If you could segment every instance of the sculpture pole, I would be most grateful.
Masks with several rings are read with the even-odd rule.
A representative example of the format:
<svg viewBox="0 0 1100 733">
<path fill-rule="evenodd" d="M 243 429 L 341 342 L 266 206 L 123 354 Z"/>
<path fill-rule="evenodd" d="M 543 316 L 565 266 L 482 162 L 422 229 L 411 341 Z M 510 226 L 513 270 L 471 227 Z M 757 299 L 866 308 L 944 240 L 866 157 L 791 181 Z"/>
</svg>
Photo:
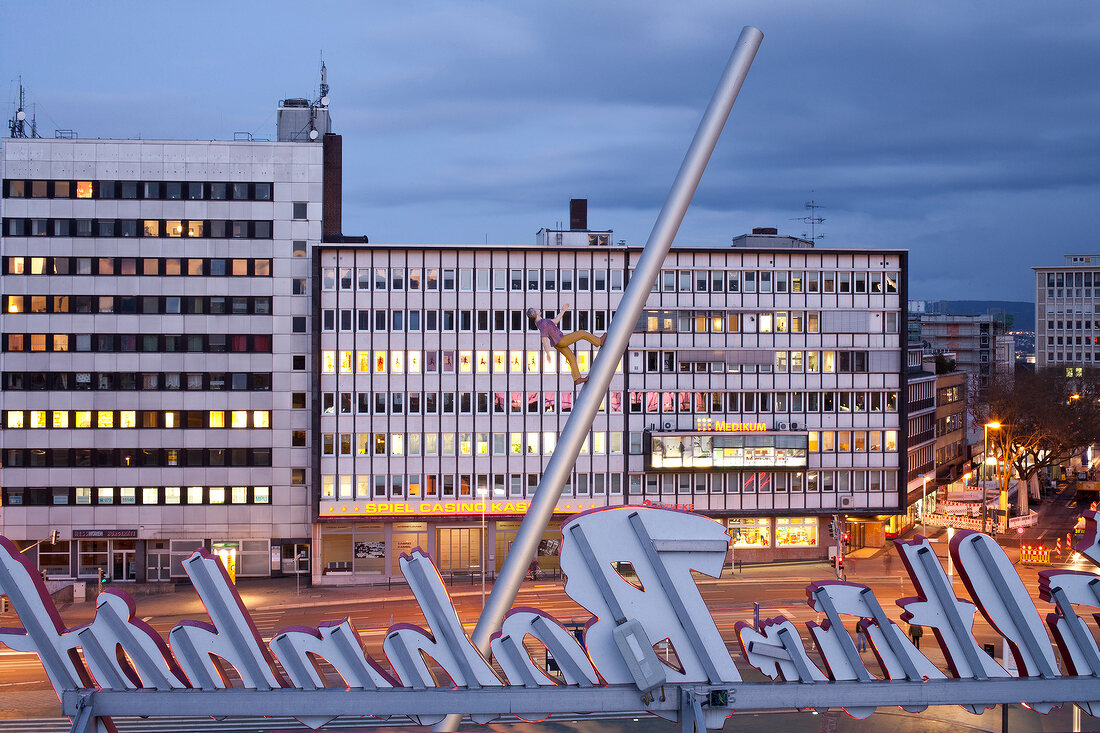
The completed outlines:
<svg viewBox="0 0 1100 733">
<path fill-rule="evenodd" d="M 499 629 L 507 612 L 512 606 L 531 560 L 534 556 L 596 414 L 664 262 L 676 234 L 761 42 L 762 31 L 747 25 L 742 31 L 654 226 L 611 321 L 604 346 L 600 349 L 545 471 L 471 637 L 475 646 L 488 658 L 492 634 Z M 455 713 L 434 727 L 438 731 L 455 731 L 462 715 Z"/>
</svg>

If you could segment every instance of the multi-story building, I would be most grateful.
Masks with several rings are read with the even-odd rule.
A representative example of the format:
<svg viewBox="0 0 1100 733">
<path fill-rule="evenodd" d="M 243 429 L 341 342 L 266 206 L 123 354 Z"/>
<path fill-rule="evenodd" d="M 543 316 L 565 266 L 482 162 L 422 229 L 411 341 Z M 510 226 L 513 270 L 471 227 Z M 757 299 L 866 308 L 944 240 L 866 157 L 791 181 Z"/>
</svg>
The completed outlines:
<svg viewBox="0 0 1100 733">
<path fill-rule="evenodd" d="M 905 322 L 905 252 L 885 250 L 821 250 L 804 241 L 760 231 L 739 246 L 676 246 L 669 256 L 557 508 L 559 516 L 595 507 L 648 503 L 706 513 L 729 526 L 736 557 L 753 560 L 827 556 L 826 524 L 834 513 L 847 516 L 855 543 L 882 544 L 884 516 L 903 511 L 907 495 L 906 452 L 905 347 L 898 330 Z M 641 249 L 614 245 L 611 231 L 593 232 L 574 214 L 571 231 L 541 230 L 535 245 L 423 245 L 324 243 L 315 256 L 316 475 L 315 579 L 323 583 L 358 582 L 397 573 L 399 555 L 418 545 L 433 554 L 444 574 L 498 569 L 569 414 L 578 389 L 557 354 L 546 358 L 526 309 L 558 314 L 568 303 L 562 329 L 605 332 Z M 557 521 L 549 529 L 537 560 L 544 571 L 556 566 Z M 591 363 L 592 351 L 586 343 L 577 353 L 582 371 Z"/>
<path fill-rule="evenodd" d="M 1083 371 L 1100 363 L 1100 322 L 1097 318 L 1097 308 L 1100 304 L 1100 255 L 1064 255 L 1064 265 L 1050 267 L 1042 266 L 1032 268 L 1036 273 L 1035 308 L 1036 339 L 1035 346 L 1037 368 L 1065 367 L 1069 376 L 1080 376 Z"/>
<path fill-rule="evenodd" d="M 339 137 L 329 134 L 328 109 L 288 100 L 281 110 L 276 142 L 46 139 L 5 139 L 0 153 L 2 292 L 2 532 L 28 550 L 42 570 L 55 577 L 94 578 L 101 569 L 109 580 L 166 581 L 183 575 L 179 561 L 201 545 L 216 550 L 239 577 L 296 571 L 294 558 L 309 550 L 313 507 L 308 489 L 311 382 L 310 246 L 321 240 L 325 187 L 338 198 L 339 179 L 326 174 L 326 164 L 339 156 Z M 60 542 L 36 544 L 54 531 L 60 532 Z M 339 207 L 327 228 L 339 231 Z"/>
<path fill-rule="evenodd" d="M 900 534 L 915 523 L 920 515 L 922 501 L 925 501 L 924 511 L 931 511 L 936 483 L 936 378 L 934 367 L 925 364 L 920 343 L 909 342 L 907 350 L 906 399 L 907 442 L 906 479 L 906 497 L 902 505 L 903 509 L 887 522 L 887 531 L 892 537 Z"/>
<path fill-rule="evenodd" d="M 953 482 L 963 474 L 969 457 L 967 453 L 967 375 L 959 370 L 936 375 L 935 422 L 935 472 L 937 483 L 943 485 Z"/>
</svg>

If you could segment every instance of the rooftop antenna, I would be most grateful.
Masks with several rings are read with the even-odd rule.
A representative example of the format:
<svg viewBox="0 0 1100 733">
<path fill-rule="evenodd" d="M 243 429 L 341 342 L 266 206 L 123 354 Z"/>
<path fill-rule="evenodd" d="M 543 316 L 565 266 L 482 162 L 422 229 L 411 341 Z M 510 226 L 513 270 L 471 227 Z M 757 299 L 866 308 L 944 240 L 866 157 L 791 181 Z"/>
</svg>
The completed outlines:
<svg viewBox="0 0 1100 733">
<path fill-rule="evenodd" d="M 811 232 L 809 241 L 814 242 L 818 239 L 826 237 L 824 233 L 820 235 L 816 235 L 816 224 L 823 224 L 826 219 L 817 215 L 817 210 L 825 208 L 823 205 L 817 204 L 815 200 L 811 198 L 812 199 L 804 204 L 804 208 L 810 211 L 808 215 L 801 217 L 795 217 L 790 220 L 802 221 L 805 224 L 809 223 Z M 810 195 L 813 195 L 813 190 Z M 802 236 L 805 237 L 805 232 Z"/>
<path fill-rule="evenodd" d="M 39 137 L 37 132 L 36 115 L 32 115 L 30 126 L 30 134 L 28 135 L 26 127 L 26 121 L 27 117 L 25 109 L 25 89 L 20 75 L 19 80 L 19 99 L 16 113 L 13 118 L 9 120 L 9 125 L 10 137 L 15 138 L 35 138 Z"/>
<path fill-rule="evenodd" d="M 323 60 L 323 53 L 322 51 L 321 66 L 321 78 L 318 98 L 310 104 L 310 126 L 309 139 L 316 140 L 319 134 L 315 126 L 315 120 L 318 108 L 327 108 L 329 104 L 329 86 L 327 82 L 327 69 Z"/>
</svg>

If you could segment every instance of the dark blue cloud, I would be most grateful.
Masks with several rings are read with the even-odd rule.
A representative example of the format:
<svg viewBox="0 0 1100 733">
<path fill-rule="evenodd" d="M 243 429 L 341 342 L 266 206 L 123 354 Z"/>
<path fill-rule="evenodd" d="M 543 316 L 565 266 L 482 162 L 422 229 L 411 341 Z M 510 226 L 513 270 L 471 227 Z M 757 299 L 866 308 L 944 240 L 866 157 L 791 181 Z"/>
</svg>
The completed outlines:
<svg viewBox="0 0 1100 733">
<path fill-rule="evenodd" d="M 313 10 L 296 3 L 192 3 L 185 9 L 138 2 L 97 5 L 44 2 L 0 7 L 0 67 L 8 80 L 23 74 L 45 130 L 72 128 L 89 137 L 228 138 L 237 130 L 272 137 L 277 99 L 315 94 L 321 50 L 328 64 L 336 128 L 345 139 L 345 230 L 386 242 L 530 242 L 536 229 L 564 220 L 570 196 L 590 197 L 590 223 L 634 244 L 644 241 L 741 25 L 754 23 L 766 33 L 763 45 L 678 238 L 685 242 L 721 242 L 760 224 L 800 235 L 806 199 L 825 203 L 824 245 L 910 247 L 914 298 L 1032 298 L 1030 265 L 1058 263 L 1062 251 L 1089 249 L 1100 182 L 1100 83 L 1100 8 L 1093 3 L 1061 0 L 1041 4 L 1016 0 L 985 6 L 936 0 L 915 4 L 850 1 L 660 3 L 655 0 L 521 4 L 498 1 L 421 3 L 411 6 L 335 2 Z"/>
</svg>

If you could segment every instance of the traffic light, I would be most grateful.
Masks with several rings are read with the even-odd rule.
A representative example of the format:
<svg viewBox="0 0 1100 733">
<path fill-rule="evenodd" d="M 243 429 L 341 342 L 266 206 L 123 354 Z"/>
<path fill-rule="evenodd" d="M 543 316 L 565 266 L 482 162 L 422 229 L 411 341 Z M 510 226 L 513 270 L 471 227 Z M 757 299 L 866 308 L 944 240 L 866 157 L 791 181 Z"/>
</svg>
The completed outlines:
<svg viewBox="0 0 1100 733">
<path fill-rule="evenodd" d="M 106 577 L 104 568 L 100 567 L 98 570 L 98 581 L 101 585 L 106 583 Z"/>
<path fill-rule="evenodd" d="M 55 546 L 59 539 L 59 534 L 60 536 L 59 530 L 53 529 L 55 530 L 51 530 L 50 537 L 50 544 Z"/>
<path fill-rule="evenodd" d="M 829 523 L 828 530 L 829 536 L 831 539 L 836 537 L 837 526 L 837 522 L 834 520 Z"/>
</svg>

